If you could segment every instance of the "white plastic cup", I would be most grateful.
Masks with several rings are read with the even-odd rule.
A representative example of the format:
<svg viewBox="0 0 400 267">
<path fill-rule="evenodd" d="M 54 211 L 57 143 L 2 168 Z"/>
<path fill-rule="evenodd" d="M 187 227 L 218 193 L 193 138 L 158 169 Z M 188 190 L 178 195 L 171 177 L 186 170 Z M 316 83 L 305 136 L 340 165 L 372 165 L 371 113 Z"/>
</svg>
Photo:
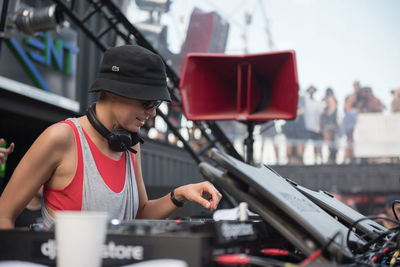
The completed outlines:
<svg viewBox="0 0 400 267">
<path fill-rule="evenodd" d="M 86 211 L 65 211 L 63 212 L 57 212 L 55 216 L 55 233 L 57 252 L 57 267 L 100 267 L 102 263 L 103 248 L 105 241 L 108 219 L 109 219 L 108 214 L 104 212 Z"/>
<path fill-rule="evenodd" d="M 239 219 L 240 221 L 244 221 L 248 220 L 248 203 L 246 202 L 241 202 L 239 205 Z"/>
</svg>

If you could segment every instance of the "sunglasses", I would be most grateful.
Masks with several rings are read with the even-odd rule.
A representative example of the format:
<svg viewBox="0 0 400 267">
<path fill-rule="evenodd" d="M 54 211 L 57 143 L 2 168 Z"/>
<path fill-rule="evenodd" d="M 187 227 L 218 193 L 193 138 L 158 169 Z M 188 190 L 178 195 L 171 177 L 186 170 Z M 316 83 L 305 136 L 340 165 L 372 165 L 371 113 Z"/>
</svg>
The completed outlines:
<svg viewBox="0 0 400 267">
<path fill-rule="evenodd" d="M 140 101 L 142 104 L 144 109 L 148 110 L 149 109 L 153 108 L 153 107 L 157 108 L 161 105 L 162 101 L 163 100 L 142 100 Z"/>
</svg>

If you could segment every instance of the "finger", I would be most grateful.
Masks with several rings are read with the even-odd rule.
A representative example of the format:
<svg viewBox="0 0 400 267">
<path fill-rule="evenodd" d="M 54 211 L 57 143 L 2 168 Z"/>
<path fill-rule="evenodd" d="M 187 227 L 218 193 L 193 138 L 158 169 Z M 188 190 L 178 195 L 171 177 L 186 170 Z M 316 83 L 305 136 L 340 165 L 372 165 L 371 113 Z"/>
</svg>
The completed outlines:
<svg viewBox="0 0 400 267">
<path fill-rule="evenodd" d="M 212 195 L 207 191 L 203 191 L 202 196 L 203 198 L 207 199 L 211 199 L 212 197 Z"/>
<path fill-rule="evenodd" d="M 208 185 L 207 189 L 207 193 L 211 198 L 211 202 L 213 209 L 216 209 L 222 196 L 218 190 L 214 187 L 214 185 L 208 182 L 207 185 Z"/>
<path fill-rule="evenodd" d="M 0 140 L 0 146 L 3 144 L 5 140 L 2 138 Z"/>
<path fill-rule="evenodd" d="M 8 148 L 7 149 L 7 153 L 10 154 L 14 151 L 15 146 L 16 145 L 12 142 Z"/>
<path fill-rule="evenodd" d="M 222 196 L 218 191 L 219 190 L 217 190 L 213 187 L 210 193 L 212 195 L 211 204 L 214 210 L 216 209 Z"/>
<path fill-rule="evenodd" d="M 12 148 L 11 152 L 9 148 L 5 149 L 7 148 L 1 148 L 0 146 L 0 156 L 3 157 L 7 157 L 7 155 L 12 153 L 14 149 L 15 148 Z"/>
<path fill-rule="evenodd" d="M 216 208 L 215 201 L 215 196 L 211 193 L 209 188 L 203 188 L 203 193 L 202 191 L 201 197 L 202 199 L 207 201 L 209 205 L 207 206 L 209 207 L 204 206 L 210 210 L 214 210 Z"/>
<path fill-rule="evenodd" d="M 211 207 L 211 203 L 207 200 L 198 195 L 197 195 L 193 197 L 193 201 L 198 203 L 207 209 L 210 209 Z"/>
</svg>

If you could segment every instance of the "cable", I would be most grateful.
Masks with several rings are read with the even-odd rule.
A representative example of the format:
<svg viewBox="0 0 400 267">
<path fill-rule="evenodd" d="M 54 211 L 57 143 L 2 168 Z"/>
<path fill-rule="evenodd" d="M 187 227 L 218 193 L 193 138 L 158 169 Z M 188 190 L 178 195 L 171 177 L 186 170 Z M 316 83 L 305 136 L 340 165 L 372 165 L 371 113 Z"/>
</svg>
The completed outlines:
<svg viewBox="0 0 400 267">
<path fill-rule="evenodd" d="M 397 222 L 398 221 L 399 221 L 397 214 L 395 210 L 395 205 L 396 203 L 400 203 L 400 200 L 394 200 L 392 203 L 392 209 L 394 216 Z"/>
<path fill-rule="evenodd" d="M 261 250 L 261 252 L 262 254 L 268 256 L 286 256 L 294 258 L 294 259 L 299 261 L 303 260 L 303 258 L 296 254 L 284 249 L 272 248 L 265 248 Z"/>
<path fill-rule="evenodd" d="M 361 251 L 359 246 L 354 252 L 359 253 L 357 254 L 365 253 L 367 252 L 367 248 L 368 250 L 369 248 L 370 252 L 374 252 L 376 251 L 371 251 L 370 246 L 372 245 L 376 245 L 378 241 L 379 242 L 382 241 L 385 237 L 392 233 L 396 230 L 398 230 L 398 228 L 394 228 L 396 229 L 391 229 L 385 232 L 384 232 L 380 235 L 374 239 L 368 242 L 362 246 L 361 247 Z M 377 250 L 381 249 L 378 246 Z M 390 240 L 386 241 L 387 242 L 391 241 Z"/>
<path fill-rule="evenodd" d="M 393 266 L 395 264 L 398 257 L 400 253 L 400 252 L 399 248 L 393 255 L 390 261 L 390 266 Z"/>
<path fill-rule="evenodd" d="M 289 251 L 284 249 L 270 248 L 265 248 L 260 251 L 265 255 L 272 256 L 287 256 L 289 255 Z"/>
<path fill-rule="evenodd" d="M 350 240 L 350 234 L 355 226 L 362 221 L 367 220 L 374 220 L 378 219 L 387 220 L 395 223 L 400 226 L 399 222 L 387 217 L 375 216 L 367 216 L 357 220 L 351 224 L 348 230 L 346 238 L 346 244 L 348 248 L 350 248 L 350 244 L 349 246 Z M 372 244 L 384 237 L 388 234 L 392 232 L 390 228 L 389 230 L 383 233 L 376 238 L 368 242 L 367 244 Z"/>
<path fill-rule="evenodd" d="M 299 267 L 304 267 L 308 265 L 322 255 L 322 249 L 319 249 L 315 251 L 308 257 L 299 264 Z"/>
<path fill-rule="evenodd" d="M 346 240 L 348 246 L 349 244 L 349 238 L 350 232 L 356 224 L 363 220 L 370 219 L 378 219 L 387 220 L 395 223 L 398 226 L 388 229 L 387 231 L 383 232 L 373 239 L 354 250 L 353 249 L 353 253 L 358 254 L 354 256 L 354 260 L 353 264 L 357 266 L 377 266 L 388 265 L 393 266 L 396 264 L 399 253 L 395 253 L 400 247 L 400 223 L 388 217 L 382 217 L 372 216 L 363 218 L 353 223 L 349 230 Z"/>
<path fill-rule="evenodd" d="M 336 238 L 337 236 L 341 236 L 342 238 L 342 245 L 343 243 L 343 237 L 341 232 L 336 232 L 330 240 L 320 249 L 318 249 L 305 259 L 299 264 L 299 267 L 304 267 L 308 265 L 314 261 L 323 254 L 323 253 L 330 245 Z"/>
<path fill-rule="evenodd" d="M 296 265 L 286 262 L 284 262 L 272 259 L 268 259 L 254 256 L 251 256 L 243 254 L 224 254 L 216 256 L 214 260 L 220 265 L 243 265 L 247 264 L 259 266 L 272 266 L 287 267 L 296 266 Z"/>
<path fill-rule="evenodd" d="M 391 250 L 387 247 L 383 249 L 382 252 L 377 255 L 373 256 L 372 255 L 371 262 L 374 263 L 385 254 Z"/>
</svg>

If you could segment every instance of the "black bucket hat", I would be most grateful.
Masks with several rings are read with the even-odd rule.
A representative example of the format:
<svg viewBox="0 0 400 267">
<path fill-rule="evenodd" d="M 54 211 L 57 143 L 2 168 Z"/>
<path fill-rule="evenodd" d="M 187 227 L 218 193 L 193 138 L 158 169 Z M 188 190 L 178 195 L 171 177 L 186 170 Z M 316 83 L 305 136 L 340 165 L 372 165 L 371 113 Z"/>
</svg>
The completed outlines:
<svg viewBox="0 0 400 267">
<path fill-rule="evenodd" d="M 137 45 L 123 45 L 125 46 L 114 47 L 107 50 L 104 54 L 99 73 L 97 78 L 89 90 L 89 92 L 107 91 L 123 97 L 139 100 L 156 100 L 171 101 L 167 86 L 165 66 L 160 56 L 152 52 L 147 49 Z"/>
</svg>

